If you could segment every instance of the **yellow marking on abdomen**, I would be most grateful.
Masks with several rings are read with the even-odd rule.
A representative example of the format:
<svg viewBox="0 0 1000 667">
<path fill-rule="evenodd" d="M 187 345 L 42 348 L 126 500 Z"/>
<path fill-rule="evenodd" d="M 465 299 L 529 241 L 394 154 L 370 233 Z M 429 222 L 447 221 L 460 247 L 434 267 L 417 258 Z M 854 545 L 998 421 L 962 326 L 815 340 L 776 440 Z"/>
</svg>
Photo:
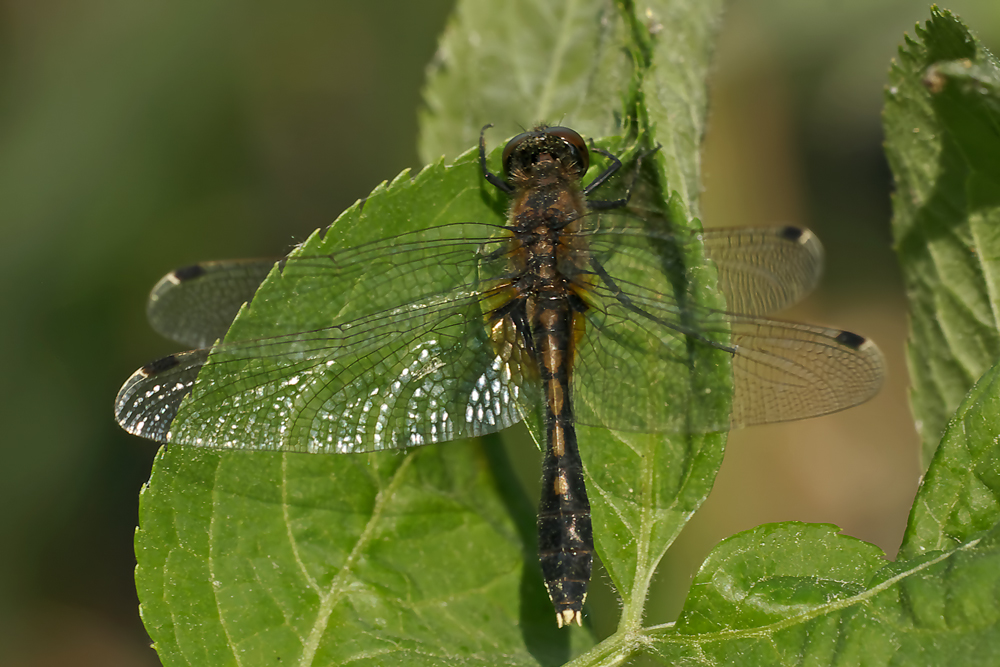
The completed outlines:
<svg viewBox="0 0 1000 667">
<path fill-rule="evenodd" d="M 569 484 L 564 472 L 562 472 L 554 479 L 554 490 L 557 496 L 562 496 L 569 492 Z"/>
<path fill-rule="evenodd" d="M 565 439 L 563 427 L 558 422 L 553 425 L 552 432 L 552 452 L 557 458 L 562 457 L 565 453 Z"/>
<path fill-rule="evenodd" d="M 549 382 L 549 389 L 548 396 L 549 406 L 554 416 L 558 418 L 562 415 L 564 407 L 564 394 L 562 385 L 560 381 L 552 378 Z"/>
</svg>

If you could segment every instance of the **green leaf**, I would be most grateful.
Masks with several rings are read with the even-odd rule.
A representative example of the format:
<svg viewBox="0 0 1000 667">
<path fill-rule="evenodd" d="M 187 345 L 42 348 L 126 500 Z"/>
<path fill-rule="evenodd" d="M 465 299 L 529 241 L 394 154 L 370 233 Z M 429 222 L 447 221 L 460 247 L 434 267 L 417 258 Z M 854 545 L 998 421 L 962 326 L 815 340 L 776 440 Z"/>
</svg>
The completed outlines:
<svg viewBox="0 0 1000 667">
<path fill-rule="evenodd" d="M 998 364 L 969 392 L 949 426 L 915 500 L 903 544 L 895 563 L 886 563 L 879 548 L 837 533 L 835 526 L 788 523 L 762 526 L 722 541 L 702 565 L 677 623 L 649 630 L 652 651 L 665 662 L 698 665 L 733 664 L 761 665 L 808 664 L 924 665 L 947 664 L 960 655 L 962 665 L 993 665 L 1000 647 L 1000 451 L 1000 368 Z"/>
<path fill-rule="evenodd" d="M 994 530 L 1000 520 L 1000 438 L 1000 365 L 993 367 L 973 388 L 950 423 L 927 472 L 914 503 L 900 552 L 901 558 L 918 556 L 932 551 L 961 548 L 984 532 Z"/>
<path fill-rule="evenodd" d="M 698 214 L 700 150 L 706 124 L 707 78 L 715 33 L 721 19 L 722 1 L 662 0 L 635 7 L 631 1 L 577 0 L 570 2 L 516 0 L 512 2 L 460 2 L 442 38 L 424 90 L 427 108 L 421 111 L 420 155 L 428 163 L 442 155 L 453 158 L 478 140 L 480 129 L 489 122 L 496 126 L 491 135 L 506 138 L 539 123 L 568 125 L 587 137 L 619 135 L 634 137 L 637 131 L 652 130 L 661 146 L 666 192 L 676 191 L 691 214 Z"/>
<path fill-rule="evenodd" d="M 996 64 L 953 15 L 933 9 L 931 22 L 918 30 L 919 41 L 909 39 L 892 71 L 885 115 L 887 147 L 897 182 L 894 229 L 911 299 L 913 328 L 909 347 L 915 416 L 922 423 L 926 454 L 933 459 L 916 498 L 897 562 L 887 563 L 876 547 L 836 533 L 837 527 L 791 523 L 761 526 L 723 541 L 701 566 L 678 622 L 647 630 L 649 650 L 665 663 L 699 665 L 734 664 L 759 665 L 809 664 L 924 665 L 932 664 L 993 665 L 1000 648 L 1000 368 L 997 364 L 996 273 L 997 212 L 1000 157 Z M 957 414 L 944 426 L 956 406 Z"/>
<path fill-rule="evenodd" d="M 934 9 L 926 27 L 917 27 L 917 39 L 908 39 L 891 71 L 884 115 L 887 155 L 895 177 L 893 232 L 911 306 L 908 363 L 912 380 L 911 405 L 922 438 L 924 461 L 929 461 L 948 420 L 970 387 L 1000 356 L 998 293 L 1000 285 L 1000 124 L 1000 64 L 951 13 Z"/>
<path fill-rule="evenodd" d="M 531 537 L 512 521 L 510 505 L 518 505 L 519 487 L 494 450 L 470 442 L 420 448 L 406 454 L 315 456 L 261 452 L 203 452 L 195 448 L 171 448 L 155 468 L 142 504 L 137 577 L 145 620 L 165 664 L 262 663 L 274 659 L 305 664 L 400 661 L 409 664 L 443 664 L 462 658 L 473 663 L 558 664 L 583 647 L 584 631 L 558 632 L 542 583 Z M 350 210 L 324 235 L 314 234 L 299 251 L 312 256 L 411 229 L 432 229 L 447 221 L 493 219 L 499 214 L 482 195 L 478 163 L 469 154 L 452 166 L 433 165 L 411 180 L 406 173 Z M 284 330 L 311 330 L 332 311 L 359 298 L 352 285 L 330 286 L 310 294 L 288 294 L 300 285 L 274 271 L 230 330 L 230 339 L 266 336 L 278 317 Z M 181 409 L 174 426 L 179 436 L 198 424 Z M 212 384 L 210 364 L 199 383 Z M 533 514 L 521 512 L 520 523 L 533 522 Z M 221 408 L 217 418 L 241 416 Z M 289 308 L 292 296 L 301 307 Z"/>
<path fill-rule="evenodd" d="M 452 159 L 478 140 L 481 127 L 491 122 L 496 127 L 489 135 L 503 140 L 538 123 L 568 125 L 588 138 L 622 134 L 625 121 L 623 95 L 633 83 L 635 73 L 627 24 L 627 10 L 602 0 L 578 0 L 571 2 L 516 0 L 512 2 L 458 2 L 430 68 L 424 97 L 427 108 L 420 113 L 420 154 L 427 163 L 443 155 Z"/>
<path fill-rule="evenodd" d="M 137 577 L 144 619 L 165 664 L 558 664 L 588 648 L 576 664 L 618 664 L 641 653 L 671 664 L 941 664 L 960 655 L 964 664 L 992 664 L 1000 648 L 999 454 L 1000 386 L 994 369 L 968 394 L 943 439 L 920 490 L 897 563 L 887 563 L 878 549 L 823 525 L 765 525 L 723 541 L 702 565 L 678 623 L 645 629 L 641 624 L 649 582 L 663 553 L 708 494 L 722 456 L 725 436 L 652 436 L 579 428 L 598 551 L 623 601 L 618 631 L 594 647 L 588 631 L 557 631 L 537 568 L 533 510 L 495 443 L 460 442 L 378 454 L 322 456 L 267 452 L 225 452 L 173 447 L 161 454 L 142 498 Z M 662 145 L 643 167 L 640 202 L 676 229 L 690 228 L 699 186 L 697 149 L 704 126 L 704 84 L 717 3 L 663 3 L 641 14 L 625 0 L 613 6 L 597 2 L 460 4 L 428 84 L 423 154 L 455 156 L 474 144 L 485 122 L 507 123 L 486 136 L 495 148 L 521 124 L 547 120 L 573 126 L 588 136 L 622 135 L 603 145 L 634 157 L 643 146 Z M 895 70 L 885 121 L 898 182 L 896 232 L 915 306 L 910 365 L 917 364 L 913 405 L 928 438 L 942 430 L 949 411 L 933 403 L 957 404 L 995 357 L 991 217 L 995 215 L 996 68 L 955 19 L 937 11 L 918 42 L 910 42 Z M 438 161 L 411 179 L 405 173 L 306 242 L 299 254 L 316 256 L 394 234 L 459 222 L 501 222 L 505 201 L 483 183 L 475 153 L 464 153 L 449 167 Z M 302 294 L 295 280 L 274 271 L 230 331 L 230 339 L 262 336 L 279 316 L 283 329 L 320 326 L 332 311 L 364 307 L 365 280 Z M 697 247 L 684 246 L 682 288 L 705 305 L 720 307 L 712 272 Z M 692 377 L 719 395 L 717 410 L 725 411 L 726 365 L 710 355 L 693 357 Z M 281 414 L 262 415 L 282 427 Z M 184 407 L 175 424 L 184 430 Z"/>
<path fill-rule="evenodd" d="M 995 526 L 981 536 L 948 550 L 886 564 L 878 547 L 838 534 L 835 526 L 788 523 L 761 526 L 725 540 L 713 551 L 697 575 L 678 623 L 649 630 L 651 652 L 668 664 L 710 665 L 725 664 L 750 665 L 929 665 L 948 664 L 961 655 L 961 665 L 993 665 L 1000 646 L 1000 595 L 1000 530 Z"/>
<path fill-rule="evenodd" d="M 460 659 L 467 664 L 559 664 L 567 658 L 578 638 L 557 631 L 534 563 L 537 557 L 525 549 L 496 480 L 497 470 L 478 446 L 469 443 L 451 445 L 446 452 L 434 445 L 398 455 L 346 456 L 267 455 L 174 448 L 161 453 L 141 500 L 142 529 L 137 536 L 138 573 L 143 618 L 164 664 L 211 665 L 246 664 L 447 664 Z"/>
<path fill-rule="evenodd" d="M 629 140 L 643 133 L 646 145 L 660 145 L 654 157 L 649 196 L 641 203 L 676 230 L 701 228 L 694 216 L 700 191 L 699 152 L 705 125 L 707 101 L 706 81 L 714 36 L 723 5 L 718 2 L 651 2 L 641 12 L 628 1 L 614 6 L 600 0 L 575 2 L 461 3 L 443 38 L 424 93 L 428 108 L 421 117 L 421 154 L 427 159 L 443 154 L 451 156 L 478 138 L 480 128 L 490 122 L 498 126 L 493 132 L 504 138 L 538 122 L 564 124 L 592 137 L 623 133 Z M 663 554 L 710 491 L 724 451 L 724 434 L 677 436 L 643 435 L 580 427 L 579 437 L 593 511 L 596 548 L 625 606 L 620 628 L 626 635 L 638 629 L 650 581 Z M 702 255 L 694 247 L 682 265 L 694 268 L 687 277 L 704 305 L 725 309 L 721 297 L 703 286 L 715 285 L 715 276 Z M 705 382 L 723 397 L 728 363 L 718 355 L 704 355 L 697 360 Z"/>
<path fill-rule="evenodd" d="M 341 664 L 347 662 L 417 664 L 559 664 L 593 643 L 587 630 L 558 631 L 540 579 L 534 545 L 534 514 L 494 443 L 433 445 L 402 454 L 315 456 L 266 452 L 208 452 L 173 446 L 160 457 L 142 501 L 137 577 L 144 619 L 164 664 Z M 640 17 L 629 3 L 536 3 L 503 14 L 524 29 L 497 30 L 489 12 L 500 12 L 502 3 L 462 3 L 456 13 L 463 31 L 478 31 L 477 47 L 450 61 L 450 73 L 465 72 L 445 86 L 432 76 L 427 96 L 435 117 L 425 117 L 425 153 L 454 155 L 475 145 L 481 120 L 454 114 L 454 109 L 475 108 L 501 126 L 486 136 L 496 151 L 521 118 L 510 109 L 528 108 L 573 127 L 590 137 L 625 131 L 627 137 L 604 145 L 635 157 L 642 146 L 663 145 L 645 164 L 641 182 L 650 186 L 638 201 L 680 231 L 690 226 L 698 192 L 697 151 L 705 115 L 704 80 L 719 3 L 667 3 Z M 580 435 L 593 504 L 597 549 L 625 601 L 622 631 L 607 646 L 633 646 L 650 580 L 663 553 L 708 493 L 722 457 L 725 435 L 654 437 L 587 428 Z M 448 167 L 439 161 L 412 178 L 406 172 L 340 217 L 330 231 L 310 237 L 298 254 L 315 256 L 392 235 L 459 222 L 502 222 L 506 201 L 484 183 L 474 153 L 465 153 Z M 269 335 L 280 317 L 282 331 L 320 326 L 331 311 L 364 306 L 364 279 L 303 295 L 294 282 L 275 270 L 228 333 L 230 341 Z M 688 244 L 680 261 L 692 267 L 683 287 L 707 306 L 723 306 L 711 287 L 715 278 L 698 247 Z M 702 389 L 715 388 L 716 410 L 728 414 L 726 355 L 718 352 L 693 359 Z M 519 77 L 529 70 L 530 98 L 540 89 L 553 101 L 523 108 Z M 526 50 L 533 43 L 564 49 L 545 58 L 511 48 L 510 38 Z M 476 58 L 505 54 L 520 66 L 489 68 Z M 182 435 L 188 416 L 182 406 L 172 429 Z M 280 414 L 257 416 L 282 427 Z M 211 362 L 198 384 L 211 383 Z M 646 88 L 656 94 L 647 110 Z M 456 33 L 455 22 L 441 50 Z M 664 80 L 647 80 L 653 70 Z"/>
</svg>

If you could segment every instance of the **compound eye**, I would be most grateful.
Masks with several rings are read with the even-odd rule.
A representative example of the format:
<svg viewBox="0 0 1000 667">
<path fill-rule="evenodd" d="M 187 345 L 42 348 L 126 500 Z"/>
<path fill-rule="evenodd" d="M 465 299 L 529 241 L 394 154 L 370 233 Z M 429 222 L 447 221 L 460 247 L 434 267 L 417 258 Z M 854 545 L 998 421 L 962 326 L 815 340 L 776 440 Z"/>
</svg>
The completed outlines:
<svg viewBox="0 0 1000 667">
<path fill-rule="evenodd" d="M 585 142 L 581 136 L 575 131 L 569 128 L 560 126 L 552 127 L 546 129 L 547 134 L 557 137 L 565 142 L 571 149 L 574 162 L 581 166 L 581 173 L 585 173 L 589 167 L 589 152 Z"/>
<path fill-rule="evenodd" d="M 533 131 L 529 131 L 520 134 L 511 139 L 506 145 L 502 154 L 502 164 L 505 174 L 510 174 L 510 161 L 513 154 L 520 146 L 524 141 L 530 137 L 537 136 L 539 132 Z"/>
</svg>

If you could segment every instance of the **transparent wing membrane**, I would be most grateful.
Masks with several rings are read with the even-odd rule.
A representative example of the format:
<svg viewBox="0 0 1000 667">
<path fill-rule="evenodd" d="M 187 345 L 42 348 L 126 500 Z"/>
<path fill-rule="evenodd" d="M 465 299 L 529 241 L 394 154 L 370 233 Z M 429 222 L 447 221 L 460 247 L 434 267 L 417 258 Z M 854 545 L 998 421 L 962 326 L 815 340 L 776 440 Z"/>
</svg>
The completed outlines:
<svg viewBox="0 0 1000 667">
<path fill-rule="evenodd" d="M 707 257 L 714 262 L 718 272 L 719 288 L 725 296 L 729 311 L 750 315 L 763 315 L 780 311 L 793 305 L 809 294 L 818 283 L 822 271 L 823 251 L 817 237 L 807 230 L 791 227 L 772 228 L 718 229 L 706 230 L 702 235 Z"/>
<path fill-rule="evenodd" d="M 873 397 L 880 389 L 884 375 L 884 363 L 878 348 L 870 341 L 850 332 L 792 323 L 770 321 L 747 317 L 729 316 L 734 352 L 733 368 L 735 390 L 731 425 L 737 427 L 793 420 L 827 414 L 857 405 Z"/>
<path fill-rule="evenodd" d="M 206 262 L 189 266 L 172 272 L 163 277 L 152 290 L 147 305 L 147 316 L 153 328 L 162 335 L 182 344 L 200 348 L 208 346 L 224 336 L 243 304 L 250 301 L 259 286 L 279 258 Z"/>
<path fill-rule="evenodd" d="M 880 352 L 870 341 L 849 332 L 704 309 L 689 309 L 683 313 L 654 293 L 641 294 L 632 286 L 621 287 L 630 302 L 623 305 L 620 294 L 601 289 L 604 310 L 588 318 L 600 335 L 588 336 L 579 347 L 574 386 L 577 399 L 577 419 L 580 423 L 641 432 L 709 432 L 824 415 L 863 403 L 879 392 L 885 368 Z M 727 388 L 700 384 L 697 369 L 712 354 L 730 355 L 734 377 L 730 420 L 719 422 L 718 402 Z M 623 378 L 635 378 L 638 384 L 622 388 Z"/>
<path fill-rule="evenodd" d="M 761 315 L 780 311 L 803 299 L 817 285 L 822 269 L 822 246 L 812 232 L 793 227 L 770 228 L 721 228 L 706 230 L 700 235 L 706 254 L 717 266 L 719 285 L 731 311 L 751 315 Z M 147 315 L 154 329 L 163 336 L 192 347 L 206 347 L 225 336 L 241 306 L 250 300 L 275 263 L 286 263 L 288 258 L 275 258 L 225 260 L 201 263 L 173 271 L 162 278 L 152 290 L 147 306 Z M 642 227 L 623 227 L 596 232 L 597 252 L 603 247 L 613 247 L 618 253 L 628 253 L 633 246 L 639 254 L 650 252 L 644 245 L 657 238 L 677 243 L 675 235 L 652 232 Z M 316 271 L 319 276 L 333 275 L 333 263 L 324 263 L 330 258 L 298 257 L 290 261 Z M 395 239 L 372 243 L 369 251 L 377 255 L 393 257 L 396 253 L 384 251 Z M 369 254 L 350 256 L 346 250 L 341 261 L 362 267 Z M 450 242 L 461 244 L 466 253 L 473 240 L 456 238 Z M 493 227 L 484 225 L 484 232 L 494 231 Z M 617 236 L 613 242 L 600 239 Z"/>
<path fill-rule="evenodd" d="M 666 220 L 657 221 L 650 213 L 642 217 L 628 210 L 600 214 L 596 229 L 585 234 L 594 256 L 604 264 L 614 257 L 620 262 L 625 262 L 627 256 L 635 256 L 637 261 L 646 267 L 675 276 L 683 276 L 689 269 L 680 264 L 684 247 L 697 242 L 702 243 L 706 257 L 714 263 L 718 274 L 718 287 L 726 298 L 728 310 L 742 314 L 761 315 L 777 312 L 793 305 L 809 294 L 818 283 L 822 272 L 823 250 L 818 238 L 809 231 L 794 227 L 750 228 L 710 228 L 693 237 L 670 233 Z"/>
<path fill-rule="evenodd" d="M 184 342 L 211 344 L 245 302 L 256 312 L 255 338 L 245 339 L 238 320 L 221 345 L 170 356 L 135 372 L 119 393 L 115 409 L 120 423 L 130 432 L 159 441 L 214 447 L 320 452 L 357 452 L 399 448 L 491 433 L 516 423 L 541 400 L 532 366 L 513 323 L 506 318 L 491 328 L 484 319 L 497 297 L 494 288 L 509 276 L 503 228 L 469 222 L 410 233 L 321 256 L 290 256 L 268 280 L 281 281 L 294 306 L 250 298 L 272 264 L 271 260 L 216 262 L 167 276 L 153 291 L 150 307 L 160 332 Z M 592 228 L 583 233 L 594 268 L 577 277 L 588 289 L 587 331 L 578 344 L 573 378 L 579 422 L 622 430 L 703 432 L 826 414 L 861 402 L 877 392 L 883 372 L 881 358 L 873 344 L 846 332 L 766 320 L 756 316 L 790 306 L 815 286 L 823 253 L 814 235 L 794 228 L 710 230 L 696 237 L 651 230 L 648 221 L 627 210 L 595 214 Z M 701 243 L 715 266 L 728 311 L 691 306 L 697 286 L 679 259 L 692 243 Z M 702 386 L 698 368 L 727 361 L 733 361 L 733 388 Z M 732 400 L 731 421 L 719 424 L 719 402 Z"/>
<path fill-rule="evenodd" d="M 755 316 L 792 305 L 815 286 L 822 266 L 822 248 L 812 233 L 794 228 L 712 230 L 702 233 L 705 252 L 716 265 L 720 289 L 731 312 L 699 306 L 694 296 L 701 290 L 696 274 L 677 263 L 685 256 L 677 237 L 641 228 L 644 219 L 627 216 L 613 224 L 602 224 L 591 243 L 594 276 L 588 322 L 594 332 L 579 343 L 574 385 L 579 423 L 639 432 L 709 432 L 828 414 L 862 403 L 878 391 L 885 368 L 876 346 L 858 336 L 841 331 L 764 319 Z M 730 356 L 733 370 L 733 387 L 706 385 L 698 368 L 723 362 Z M 731 411 L 720 410 L 720 404 L 731 398 Z M 732 412 L 729 420 L 720 422 L 720 416 Z"/>
<path fill-rule="evenodd" d="M 358 452 L 403 447 L 487 434 L 519 422 L 518 400 L 536 401 L 533 385 L 522 378 L 517 353 L 489 338 L 475 286 L 479 250 L 488 239 L 474 234 L 491 228 L 480 225 L 453 225 L 371 244 L 329 256 L 293 258 L 275 278 L 303 304 L 299 319 L 289 318 L 281 305 L 255 301 L 250 308 L 274 308 L 287 316 L 273 318 L 271 336 L 243 341 L 232 331 L 225 344 L 168 357 L 137 371 L 118 394 L 118 421 L 130 432 L 159 441 L 203 446 L 321 452 Z M 186 401 L 184 414 L 177 418 L 181 401 Z M 319 312 L 310 306 L 315 302 L 324 306 Z M 419 271 L 422 280 L 413 280 L 413 271 Z"/>
<path fill-rule="evenodd" d="M 215 348 L 184 353 L 135 373 L 119 394 L 119 420 L 133 433 L 159 441 L 216 447 L 340 453 L 392 449 L 481 435 L 499 430 L 521 421 L 516 403 L 522 395 L 520 371 L 492 352 L 475 299 L 463 294 L 437 304 L 427 304 L 404 316 L 395 310 L 322 330 L 242 343 L 228 343 Z M 189 401 L 184 416 L 174 420 L 181 399 Z M 203 374 L 197 385 L 192 384 L 199 371 Z"/>
</svg>

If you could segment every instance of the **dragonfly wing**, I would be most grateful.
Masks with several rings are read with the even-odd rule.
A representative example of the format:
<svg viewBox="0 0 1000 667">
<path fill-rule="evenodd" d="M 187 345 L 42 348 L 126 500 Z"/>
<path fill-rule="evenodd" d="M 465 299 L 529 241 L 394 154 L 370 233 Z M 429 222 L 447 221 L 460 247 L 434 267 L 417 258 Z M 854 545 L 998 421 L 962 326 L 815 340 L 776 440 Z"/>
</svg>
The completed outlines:
<svg viewBox="0 0 1000 667">
<path fill-rule="evenodd" d="M 808 418 L 836 412 L 863 403 L 878 394 L 884 379 L 885 369 L 881 352 L 871 340 L 847 331 L 728 314 L 727 318 L 732 333 L 734 386 L 732 426 L 739 427 Z"/>
<path fill-rule="evenodd" d="M 752 315 L 763 315 L 780 311 L 797 303 L 812 291 L 819 282 L 823 266 L 823 248 L 817 237 L 809 231 L 794 227 L 786 226 L 766 228 L 721 228 L 706 230 L 702 235 L 706 256 L 715 263 L 718 273 L 718 285 L 726 300 L 728 311 Z"/>
<path fill-rule="evenodd" d="M 713 262 L 717 270 L 718 287 L 725 297 L 728 311 L 754 315 L 774 313 L 797 303 L 815 288 L 822 273 L 823 249 L 817 237 L 807 230 L 789 226 L 761 228 L 714 228 L 695 234 L 670 232 L 666 218 L 649 213 L 640 218 L 633 210 L 601 212 L 588 241 L 595 258 L 603 264 L 610 264 L 610 255 L 622 255 L 641 265 L 656 266 L 657 272 L 683 276 L 686 250 L 691 245 L 702 244 L 705 256 Z M 652 247 L 661 251 L 655 259 L 649 255 Z"/>
<path fill-rule="evenodd" d="M 720 288 L 726 297 L 730 311 L 750 314 L 764 314 L 777 311 L 796 303 L 816 286 L 822 267 L 822 248 L 817 238 L 810 232 L 793 227 L 743 228 L 706 230 L 701 237 L 707 256 L 716 263 Z M 259 286 L 279 258 L 212 261 L 184 267 L 165 275 L 152 290 L 147 306 L 147 315 L 154 329 L 166 337 L 192 347 L 206 347 L 223 337 L 243 304 L 250 301 Z M 649 243 L 650 232 L 643 228 L 618 227 L 618 233 L 629 236 L 633 243 Z M 616 245 L 620 252 L 627 241 L 621 238 Z M 698 241 L 692 237 L 687 243 Z"/>
<path fill-rule="evenodd" d="M 658 239 L 646 246 L 636 242 L 640 234 L 630 234 L 620 253 L 612 250 L 613 237 L 602 238 L 596 245 L 604 250 L 595 254 L 591 310 L 587 316 L 592 329 L 580 343 L 574 383 L 579 421 L 618 429 L 652 432 L 709 432 L 749 425 L 798 419 L 835 412 L 865 401 L 878 391 L 885 371 L 881 355 L 873 343 L 848 332 L 776 321 L 700 306 L 696 272 L 677 273 L 677 266 L 664 265 L 664 257 L 684 255 L 663 250 L 668 239 Z M 732 373 L 720 373 L 718 369 L 731 362 Z M 622 378 L 635 378 L 623 385 Z"/>
<path fill-rule="evenodd" d="M 166 358 L 137 371 L 119 393 L 116 410 L 119 422 L 129 431 L 158 441 L 223 448 L 343 453 L 393 449 L 491 433 L 520 421 L 523 408 L 538 399 L 526 388 L 519 361 L 491 340 L 484 323 L 476 275 L 484 226 L 454 225 L 369 244 L 330 256 L 290 258 L 281 273 L 272 276 L 250 305 L 252 328 L 238 320 L 222 345 Z M 265 337 L 241 340 L 248 332 Z"/>
<path fill-rule="evenodd" d="M 166 337 L 188 346 L 200 348 L 207 347 L 224 337 L 242 305 L 250 300 L 278 258 L 216 261 L 200 263 L 175 270 L 163 277 L 152 289 L 147 305 L 147 316 L 154 330 Z"/>
</svg>

